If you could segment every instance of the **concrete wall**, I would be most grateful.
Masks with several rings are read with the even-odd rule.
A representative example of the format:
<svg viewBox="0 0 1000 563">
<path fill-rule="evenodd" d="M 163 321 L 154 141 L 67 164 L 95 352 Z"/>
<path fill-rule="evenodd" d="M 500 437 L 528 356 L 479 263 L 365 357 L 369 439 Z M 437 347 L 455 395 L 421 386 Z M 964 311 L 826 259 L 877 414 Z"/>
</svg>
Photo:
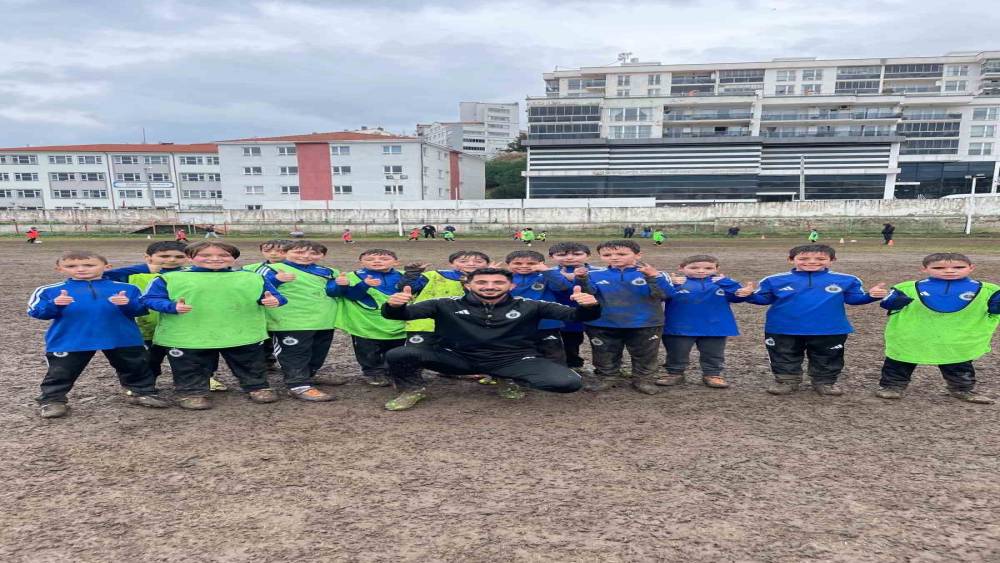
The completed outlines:
<svg viewBox="0 0 1000 563">
<path fill-rule="evenodd" d="M 586 206 L 588 200 L 577 200 L 577 207 L 534 207 L 542 201 L 495 200 L 435 202 L 448 205 L 435 208 L 413 206 L 350 208 L 261 210 L 256 211 L 180 212 L 165 210 L 72 210 L 3 212 L 0 216 L 0 233 L 23 232 L 29 225 L 51 232 L 131 232 L 153 224 L 223 224 L 232 231 L 249 233 L 284 232 L 299 224 L 307 233 L 336 233 L 348 226 L 360 234 L 371 232 L 395 232 L 400 224 L 405 229 L 426 223 L 455 225 L 462 231 L 509 233 L 513 229 L 529 226 L 537 230 L 616 230 L 627 224 L 662 226 L 669 232 L 723 233 L 729 225 L 739 225 L 746 232 L 798 232 L 811 225 L 826 233 L 872 232 L 880 230 L 883 222 L 892 222 L 903 232 L 963 232 L 968 202 L 962 199 L 935 200 L 862 200 L 756 203 L 728 203 L 699 206 L 652 207 L 645 201 L 623 201 L 616 207 Z M 976 198 L 974 228 L 975 232 L 1000 232 L 1000 198 Z"/>
</svg>

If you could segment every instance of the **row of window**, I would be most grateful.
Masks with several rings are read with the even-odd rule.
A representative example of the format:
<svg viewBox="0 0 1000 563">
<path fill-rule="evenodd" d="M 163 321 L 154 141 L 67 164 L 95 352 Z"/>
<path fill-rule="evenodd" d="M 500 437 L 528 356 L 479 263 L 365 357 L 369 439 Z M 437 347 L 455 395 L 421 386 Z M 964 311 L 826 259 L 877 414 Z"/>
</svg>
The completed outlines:
<svg viewBox="0 0 1000 563">
<path fill-rule="evenodd" d="M 243 187 L 245 195 L 264 195 L 265 190 L 263 185 L 247 185 Z M 283 195 L 297 195 L 300 193 L 300 189 L 298 185 L 282 185 L 279 192 Z"/>
<path fill-rule="evenodd" d="M 277 155 L 282 156 L 293 156 L 297 154 L 297 150 L 295 146 L 277 146 Z M 251 147 L 243 147 L 243 156 L 247 157 L 262 156 L 262 147 L 258 146 L 253 146 Z"/>
<path fill-rule="evenodd" d="M 170 156 L 164 155 L 113 155 L 112 159 L 115 164 L 147 164 L 151 165 L 158 164 L 164 165 L 169 163 Z M 77 164 L 86 165 L 103 164 L 103 156 L 97 155 L 48 155 L 48 164 Z M 38 165 L 38 155 L 0 155 L 0 164 L 25 165 Z M 219 156 L 179 156 L 179 162 L 183 165 L 219 165 Z"/>
<path fill-rule="evenodd" d="M 252 166 L 248 167 L 243 167 L 243 175 L 263 175 L 263 167 L 257 166 Z M 279 168 L 279 175 L 298 175 L 298 166 L 283 166 Z"/>
</svg>

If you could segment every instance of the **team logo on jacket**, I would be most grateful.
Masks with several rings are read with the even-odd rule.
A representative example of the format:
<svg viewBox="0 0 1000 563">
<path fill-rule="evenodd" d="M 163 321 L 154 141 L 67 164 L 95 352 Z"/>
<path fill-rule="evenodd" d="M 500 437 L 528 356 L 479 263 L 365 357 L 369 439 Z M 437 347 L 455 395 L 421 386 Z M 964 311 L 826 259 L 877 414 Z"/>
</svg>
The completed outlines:
<svg viewBox="0 0 1000 563">
<path fill-rule="evenodd" d="M 172 357 L 182 357 L 184 354 L 182 350 L 176 348 L 172 348 L 168 351 L 168 355 Z"/>
<path fill-rule="evenodd" d="M 786 286 L 779 288 L 778 291 L 794 291 L 794 287 L 790 286 Z"/>
<path fill-rule="evenodd" d="M 286 345 L 287 346 L 293 346 L 298 344 L 299 340 L 291 336 L 286 336 L 281 340 L 282 344 Z"/>
<path fill-rule="evenodd" d="M 965 301 L 970 301 L 974 299 L 977 293 L 970 291 L 969 292 L 965 292 L 959 295 L 959 298 Z"/>
<path fill-rule="evenodd" d="M 590 341 L 593 346 L 601 346 L 604 344 L 603 340 L 602 340 L 598 338 L 591 338 Z"/>
<path fill-rule="evenodd" d="M 631 281 L 631 285 L 640 286 L 647 285 L 647 283 L 645 279 L 641 278 L 636 278 Z"/>
<path fill-rule="evenodd" d="M 420 335 L 414 335 L 408 339 L 408 342 L 415 344 L 423 343 L 425 339 Z"/>
<path fill-rule="evenodd" d="M 505 317 L 509 319 L 516 319 L 520 317 L 521 313 L 517 311 L 512 310 L 505 314 Z"/>
<path fill-rule="evenodd" d="M 720 288 L 715 291 L 715 295 L 722 296 L 724 296 L 725 295 L 725 291 L 721 288 Z"/>
<path fill-rule="evenodd" d="M 835 284 L 830 284 L 832 285 L 829 285 L 824 288 L 826 292 L 831 293 L 839 293 L 843 291 L 844 290 L 840 286 Z"/>
<path fill-rule="evenodd" d="M 531 289 L 535 291 L 540 291 L 544 290 L 545 286 L 544 283 L 538 282 L 535 283 L 531 285 Z"/>
<path fill-rule="evenodd" d="M 770 338 L 766 338 L 764 342 L 766 346 L 773 346 L 775 345 L 775 341 L 774 339 L 769 337 Z"/>
<path fill-rule="evenodd" d="M 468 309 L 464 309 L 455 312 L 455 315 L 471 315 L 471 314 Z"/>
<path fill-rule="evenodd" d="M 52 354 L 55 357 L 64 358 L 62 357 L 66 357 L 70 354 L 67 352 L 56 352 Z"/>
</svg>

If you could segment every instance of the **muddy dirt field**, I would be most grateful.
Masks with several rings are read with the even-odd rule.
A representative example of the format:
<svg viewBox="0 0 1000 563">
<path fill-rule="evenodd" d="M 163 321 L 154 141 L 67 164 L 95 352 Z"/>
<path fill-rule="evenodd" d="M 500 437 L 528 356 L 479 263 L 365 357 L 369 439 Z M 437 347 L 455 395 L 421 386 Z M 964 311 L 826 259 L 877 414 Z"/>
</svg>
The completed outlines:
<svg viewBox="0 0 1000 563">
<path fill-rule="evenodd" d="M 872 396 L 882 358 L 883 311 L 875 305 L 850 308 L 856 332 L 848 342 L 843 398 L 820 397 L 805 389 L 789 397 L 773 397 L 763 392 L 770 373 L 762 340 L 763 307 L 735 305 L 744 335 L 730 341 L 727 373 L 734 387 L 715 391 L 693 383 L 649 397 L 626 388 L 565 396 L 535 392 L 516 402 L 497 398 L 494 387 L 436 379 L 429 399 L 410 412 L 390 413 L 380 407 L 393 391 L 354 383 L 330 389 L 339 400 L 310 405 L 288 399 L 272 405 L 252 405 L 238 392 L 215 394 L 216 408 L 210 411 L 153 410 L 123 405 L 107 361 L 98 356 L 70 395 L 71 414 L 63 419 L 39 420 L 32 402 L 45 367 L 41 351 L 46 323 L 25 317 L 25 302 L 32 288 L 59 280 L 51 265 L 62 249 L 96 248 L 118 265 L 138 262 L 147 241 L 48 241 L 33 248 L 19 241 L 0 242 L 5 272 L 0 301 L 3 394 L 0 398 L 0 561 L 1000 561 L 1000 406 L 966 405 L 948 397 L 937 370 L 921 367 L 904 401 L 889 403 Z M 858 275 L 868 284 L 914 279 L 923 254 L 950 249 L 970 252 L 978 264 L 977 278 L 1000 281 L 1000 253 L 995 240 L 908 240 L 904 235 L 893 250 L 869 240 L 843 246 L 837 270 Z M 744 281 L 787 269 L 784 252 L 797 240 L 674 240 L 643 254 L 655 267 L 671 268 L 685 255 L 708 251 L 721 257 L 725 273 Z M 443 267 L 448 252 L 468 246 L 499 257 L 518 247 L 511 241 L 360 242 L 349 247 L 331 241 L 330 264 L 354 268 L 358 251 L 370 246 L 395 248 L 404 259 L 428 260 Z M 348 338 L 338 333 L 328 364 L 343 373 L 358 373 Z M 995 353 L 977 362 L 983 392 L 1000 397 L 1000 373 Z M 239 241 L 247 262 L 257 260 L 254 241 Z M 160 380 L 169 395 L 170 377 Z"/>
</svg>

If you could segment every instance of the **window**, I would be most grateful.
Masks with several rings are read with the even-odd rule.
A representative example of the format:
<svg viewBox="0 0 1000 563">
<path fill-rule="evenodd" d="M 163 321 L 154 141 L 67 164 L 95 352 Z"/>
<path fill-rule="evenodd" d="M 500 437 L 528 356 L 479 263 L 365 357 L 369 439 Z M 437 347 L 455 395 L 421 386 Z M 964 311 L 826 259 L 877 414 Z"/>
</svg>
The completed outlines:
<svg viewBox="0 0 1000 563">
<path fill-rule="evenodd" d="M 975 142 L 969 144 L 968 155 L 991 155 L 992 153 L 993 143 L 981 143 Z"/>
<path fill-rule="evenodd" d="M 795 91 L 795 85 L 777 85 L 775 88 L 775 95 L 778 96 L 794 95 Z"/>
<path fill-rule="evenodd" d="M 203 157 L 199 156 L 180 156 L 180 165 L 203 165 Z"/>
<path fill-rule="evenodd" d="M 880 84 L 879 80 L 848 80 L 844 81 L 837 81 L 835 84 L 835 94 L 855 94 L 878 93 Z"/>
<path fill-rule="evenodd" d="M 104 173 L 88 172 L 86 173 L 79 173 L 79 179 L 82 181 L 104 181 L 105 177 Z"/>
<path fill-rule="evenodd" d="M 616 96 L 619 97 L 630 97 L 630 90 L 628 89 L 618 89 L 616 92 Z"/>
<path fill-rule="evenodd" d="M 141 181 L 141 175 L 138 173 L 116 173 L 116 181 L 123 181 L 136 182 Z"/>
<path fill-rule="evenodd" d="M 971 127 L 970 137 L 994 137 L 995 131 L 995 125 L 975 125 Z"/>
<path fill-rule="evenodd" d="M 130 155 L 115 155 L 113 158 L 113 162 L 119 164 L 139 164 L 139 157 Z"/>
<path fill-rule="evenodd" d="M 619 87 L 624 86 L 631 86 L 631 76 L 627 75 L 617 75 L 617 84 Z"/>
<path fill-rule="evenodd" d="M 352 194 L 353 189 L 351 185 L 334 185 L 334 195 L 348 195 Z"/>
<path fill-rule="evenodd" d="M 207 156 L 206 158 L 205 156 L 206 164 L 213 165 L 218 165 L 220 164 L 219 157 L 217 156 Z"/>
<path fill-rule="evenodd" d="M 221 174 L 219 173 L 209 173 L 207 174 L 206 175 L 206 181 L 211 182 L 221 182 Z"/>
<path fill-rule="evenodd" d="M 68 181 L 77 179 L 75 173 L 52 172 L 54 173 L 50 173 L 50 179 L 54 181 Z"/>
<path fill-rule="evenodd" d="M 286 195 L 297 195 L 300 193 L 298 185 L 289 185 L 287 186 L 281 186 L 281 194 Z"/>
<path fill-rule="evenodd" d="M 385 195 L 403 195 L 404 185 L 385 185 Z"/>
<path fill-rule="evenodd" d="M 0 181 L 10 181 L 10 177 L 9 173 L 0 173 Z"/>
<path fill-rule="evenodd" d="M 399 165 L 383 165 L 384 174 L 390 177 L 395 174 L 403 174 L 403 166 Z"/>
<path fill-rule="evenodd" d="M 181 173 L 180 176 L 182 181 L 187 182 L 200 182 L 205 181 L 207 175 L 199 173 Z"/>
<path fill-rule="evenodd" d="M 261 147 L 243 147 L 243 156 L 248 157 L 261 156 Z"/>
<path fill-rule="evenodd" d="M 169 164 L 169 157 L 162 155 L 158 155 L 156 156 L 145 156 L 144 159 L 145 164 Z"/>
<path fill-rule="evenodd" d="M 243 175 L 262 175 L 262 167 L 243 167 Z"/>
<path fill-rule="evenodd" d="M 170 177 L 169 173 L 149 173 L 148 176 L 149 181 L 161 182 L 170 181 Z"/>
<path fill-rule="evenodd" d="M 107 198 L 108 190 L 100 189 L 86 189 L 81 191 L 81 198 L 87 198 L 94 199 Z"/>
<path fill-rule="evenodd" d="M 153 197 L 156 199 L 168 199 L 172 197 L 172 190 L 166 189 L 168 190 L 160 189 L 154 189 L 153 192 Z"/>
<path fill-rule="evenodd" d="M 48 158 L 49 164 L 73 164 L 73 157 L 66 155 L 50 155 Z"/>
<path fill-rule="evenodd" d="M 794 82 L 796 79 L 796 70 L 779 70 L 776 74 L 776 81 L 781 82 Z"/>
<path fill-rule="evenodd" d="M 280 175 L 298 175 L 298 166 L 284 166 L 280 168 Z"/>
<path fill-rule="evenodd" d="M 123 199 L 134 199 L 143 198 L 143 191 L 136 189 L 129 189 L 125 190 L 119 190 L 119 197 Z"/>
<path fill-rule="evenodd" d="M 998 107 L 982 107 L 973 109 L 973 115 L 972 119 L 977 121 L 988 120 L 998 120 Z"/>
<path fill-rule="evenodd" d="M 351 166 L 332 166 L 333 173 L 332 171 L 333 175 L 347 175 L 351 174 Z"/>
<path fill-rule="evenodd" d="M 945 86 L 944 91 L 949 92 L 959 92 L 967 90 L 967 81 L 963 80 L 945 80 Z"/>
<path fill-rule="evenodd" d="M 37 165 L 37 155 L 0 155 L 0 164 L 14 164 Z"/>
<path fill-rule="evenodd" d="M 662 75 L 658 74 L 651 74 L 647 76 L 647 85 L 656 86 L 661 85 L 662 81 Z"/>
<path fill-rule="evenodd" d="M 37 181 L 39 180 L 38 173 L 14 173 L 14 181 L 20 182 Z"/>
<path fill-rule="evenodd" d="M 440 179 L 444 179 L 445 175 L 445 171 L 440 169 L 438 171 L 438 178 Z"/>
<path fill-rule="evenodd" d="M 969 65 L 950 65 L 946 67 L 946 76 L 967 76 L 969 72 Z"/>
<path fill-rule="evenodd" d="M 78 156 L 77 159 L 78 164 L 103 164 L 103 157 L 94 155 L 88 155 L 86 156 Z"/>
<path fill-rule="evenodd" d="M 185 190 L 181 192 L 184 199 L 222 199 L 222 190 Z"/>
<path fill-rule="evenodd" d="M 649 96 L 660 96 L 662 90 L 659 88 L 649 88 L 647 92 L 648 97 Z"/>
<path fill-rule="evenodd" d="M 611 133 L 611 138 L 618 139 L 625 139 L 648 138 L 651 136 L 651 126 L 645 125 L 641 125 L 637 126 L 633 125 L 627 126 L 614 126 L 609 128 Z"/>
<path fill-rule="evenodd" d="M 401 154 L 401 145 L 382 145 L 383 154 L 388 155 L 396 155 Z"/>
<path fill-rule="evenodd" d="M 810 80 L 814 80 L 818 81 L 823 79 L 823 69 L 805 69 L 801 71 L 801 77 L 803 81 Z"/>
<path fill-rule="evenodd" d="M 822 84 L 802 84 L 802 95 L 820 95 L 822 92 Z"/>
<path fill-rule="evenodd" d="M 296 155 L 296 146 L 278 146 L 277 149 L 277 154 L 280 156 L 291 156 Z"/>
<path fill-rule="evenodd" d="M 649 121 L 652 119 L 652 110 L 648 108 L 610 108 L 610 120 L 616 122 Z"/>
<path fill-rule="evenodd" d="M 13 190 L 5 189 L 0 189 L 0 198 L 13 198 Z"/>
<path fill-rule="evenodd" d="M 41 190 L 35 189 L 29 189 L 27 190 L 15 190 L 16 197 L 21 198 L 41 198 Z"/>
<path fill-rule="evenodd" d="M 53 198 L 60 199 L 67 199 L 74 198 L 78 197 L 78 192 L 75 190 L 53 189 L 51 193 Z"/>
<path fill-rule="evenodd" d="M 245 188 L 245 195 L 260 195 L 264 194 L 264 186 L 260 185 L 246 185 Z"/>
<path fill-rule="evenodd" d="M 336 155 L 343 156 L 350 155 L 350 146 L 344 146 L 342 145 L 338 146 L 334 145 L 336 146 L 331 146 L 331 154 Z"/>
</svg>

